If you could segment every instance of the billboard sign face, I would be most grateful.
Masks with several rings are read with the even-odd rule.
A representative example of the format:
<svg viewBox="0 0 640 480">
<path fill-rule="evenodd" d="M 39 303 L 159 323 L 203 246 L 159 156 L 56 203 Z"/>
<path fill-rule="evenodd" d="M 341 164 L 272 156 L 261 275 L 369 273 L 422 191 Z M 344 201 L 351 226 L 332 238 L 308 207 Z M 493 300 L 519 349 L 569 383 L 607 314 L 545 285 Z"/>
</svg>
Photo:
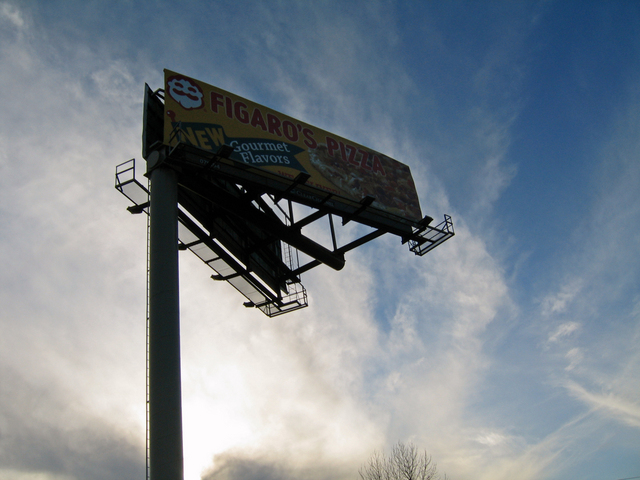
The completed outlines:
<svg viewBox="0 0 640 480">
<path fill-rule="evenodd" d="M 409 167 L 385 155 L 218 88 L 174 72 L 165 70 L 165 101 L 164 144 L 175 145 L 178 140 L 171 134 L 179 127 L 182 142 L 207 150 L 217 151 L 223 143 L 233 148 L 231 160 L 292 180 L 302 172 L 310 176 L 305 185 L 327 194 L 359 203 L 366 197 L 374 197 L 371 207 L 411 222 L 419 222 L 422 218 L 418 198 Z"/>
</svg>

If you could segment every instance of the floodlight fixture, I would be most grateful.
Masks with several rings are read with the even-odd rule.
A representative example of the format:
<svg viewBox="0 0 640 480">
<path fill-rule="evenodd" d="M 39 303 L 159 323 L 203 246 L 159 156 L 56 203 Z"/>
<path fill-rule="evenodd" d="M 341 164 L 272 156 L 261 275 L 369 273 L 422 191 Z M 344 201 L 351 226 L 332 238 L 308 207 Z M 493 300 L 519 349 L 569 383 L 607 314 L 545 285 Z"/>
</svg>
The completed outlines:
<svg viewBox="0 0 640 480">
<path fill-rule="evenodd" d="M 420 226 L 426 228 L 434 219 L 430 216 L 427 215 L 421 220 L 418 223 Z"/>
<path fill-rule="evenodd" d="M 134 205 L 127 207 L 127 209 L 130 213 L 135 214 L 140 214 L 144 212 L 146 208 L 148 208 L 150 204 L 149 202 L 146 202 L 139 205 Z"/>
</svg>

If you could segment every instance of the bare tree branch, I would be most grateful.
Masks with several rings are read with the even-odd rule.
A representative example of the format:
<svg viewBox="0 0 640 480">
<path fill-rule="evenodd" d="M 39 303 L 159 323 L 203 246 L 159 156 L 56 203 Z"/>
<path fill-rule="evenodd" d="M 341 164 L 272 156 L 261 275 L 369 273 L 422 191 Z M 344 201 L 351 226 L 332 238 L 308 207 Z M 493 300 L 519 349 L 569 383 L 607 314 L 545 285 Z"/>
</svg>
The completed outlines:
<svg viewBox="0 0 640 480">
<path fill-rule="evenodd" d="M 388 457 L 375 451 L 368 463 L 359 470 L 361 480 L 440 480 L 440 476 L 437 472 L 436 464 L 432 462 L 432 458 L 428 455 L 426 451 L 421 452 L 412 444 L 405 445 L 404 443 L 400 442 L 393 446 L 390 456 Z"/>
</svg>

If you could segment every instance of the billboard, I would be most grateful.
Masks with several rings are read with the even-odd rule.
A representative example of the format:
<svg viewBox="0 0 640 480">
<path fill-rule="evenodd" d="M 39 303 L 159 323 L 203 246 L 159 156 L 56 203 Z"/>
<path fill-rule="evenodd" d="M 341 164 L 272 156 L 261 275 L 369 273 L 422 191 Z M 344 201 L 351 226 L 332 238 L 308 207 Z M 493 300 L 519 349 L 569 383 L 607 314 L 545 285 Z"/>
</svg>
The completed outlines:
<svg viewBox="0 0 640 480">
<path fill-rule="evenodd" d="M 418 197 L 409 167 L 385 155 L 218 88 L 175 72 L 165 70 L 164 143 L 173 146 L 180 141 L 205 150 L 217 151 L 224 144 L 234 148 L 229 159 L 293 181 L 301 173 L 310 176 L 304 185 L 325 193 L 359 203 L 366 197 L 374 199 L 371 207 L 411 222 L 419 222 L 422 218 Z M 179 138 L 173 134 L 180 130 Z"/>
</svg>

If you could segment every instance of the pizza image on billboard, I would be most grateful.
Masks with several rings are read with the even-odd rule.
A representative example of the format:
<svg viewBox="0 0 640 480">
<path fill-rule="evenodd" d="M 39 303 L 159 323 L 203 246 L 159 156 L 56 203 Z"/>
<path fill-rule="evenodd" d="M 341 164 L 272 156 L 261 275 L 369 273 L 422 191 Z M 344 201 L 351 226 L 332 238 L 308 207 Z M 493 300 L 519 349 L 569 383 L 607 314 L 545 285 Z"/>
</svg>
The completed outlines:
<svg viewBox="0 0 640 480">
<path fill-rule="evenodd" d="M 306 185 L 323 192 L 358 203 L 367 196 L 374 199 L 371 207 L 412 222 L 419 222 L 422 217 L 416 189 L 408 166 L 380 153 L 213 86 L 165 69 L 165 100 L 164 143 L 173 146 L 179 141 L 172 134 L 178 127 L 181 133 L 180 141 L 202 149 L 216 151 L 224 144 L 234 148 L 230 159 L 288 179 L 295 179 L 300 172 L 310 175 Z"/>
</svg>

